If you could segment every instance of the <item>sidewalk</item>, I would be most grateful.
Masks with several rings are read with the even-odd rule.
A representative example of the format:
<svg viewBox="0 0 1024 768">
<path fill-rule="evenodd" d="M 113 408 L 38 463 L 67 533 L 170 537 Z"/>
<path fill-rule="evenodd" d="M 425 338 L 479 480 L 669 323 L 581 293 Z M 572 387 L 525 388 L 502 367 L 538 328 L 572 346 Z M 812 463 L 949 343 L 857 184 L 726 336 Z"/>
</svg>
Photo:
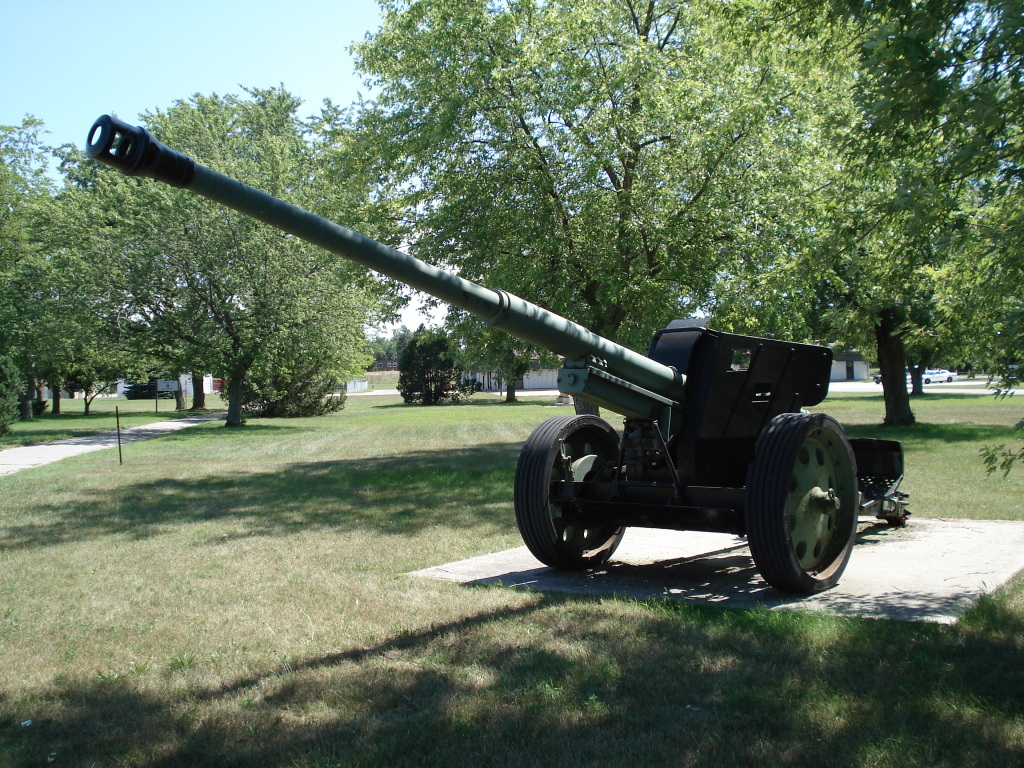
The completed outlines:
<svg viewBox="0 0 1024 768">
<path fill-rule="evenodd" d="M 118 446 L 117 432 L 113 431 L 0 451 L 0 476 L 11 474 L 20 470 L 47 464 L 72 456 Z M 180 419 L 172 419 L 128 429 L 121 429 L 121 444 L 123 445 L 155 437 L 206 422 L 224 418 L 225 414 L 221 413 L 195 415 Z"/>
</svg>

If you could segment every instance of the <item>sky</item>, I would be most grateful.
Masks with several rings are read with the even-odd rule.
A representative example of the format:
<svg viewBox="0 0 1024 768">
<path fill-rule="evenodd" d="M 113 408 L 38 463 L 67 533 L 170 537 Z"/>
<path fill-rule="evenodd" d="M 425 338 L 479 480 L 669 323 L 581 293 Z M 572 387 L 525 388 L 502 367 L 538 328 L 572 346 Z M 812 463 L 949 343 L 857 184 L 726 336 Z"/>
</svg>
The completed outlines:
<svg viewBox="0 0 1024 768">
<path fill-rule="evenodd" d="M 241 93 L 241 86 L 270 87 L 281 85 L 303 100 L 307 114 L 314 114 L 325 97 L 340 105 L 348 105 L 369 92 L 355 72 L 349 47 L 380 27 L 380 14 L 375 0 L 209 0 L 82 2 L 67 0 L 0 0 L 0 46 L 4 71 L 0 78 L 0 124 L 16 125 L 28 114 L 42 120 L 49 131 L 46 142 L 55 146 L 71 142 L 82 148 L 93 120 L 106 112 L 136 124 L 140 112 L 163 108 L 197 93 Z"/>
<path fill-rule="evenodd" d="M 376 0 L 189 0 L 120 0 L 90 3 L 67 0 L 0 0 L 0 48 L 3 70 L 0 76 L 0 125 L 18 125 L 27 114 L 42 120 L 49 132 L 43 139 L 53 147 L 70 142 L 83 149 L 93 120 L 109 112 L 133 124 L 141 124 L 139 113 L 165 108 L 196 93 L 241 94 L 242 86 L 267 88 L 281 85 L 303 100 L 302 117 L 316 113 L 325 98 L 343 107 L 372 94 L 355 71 L 349 47 L 379 28 L 381 18 Z M 420 321 L 413 313 L 406 322 L 413 328 Z"/>
</svg>

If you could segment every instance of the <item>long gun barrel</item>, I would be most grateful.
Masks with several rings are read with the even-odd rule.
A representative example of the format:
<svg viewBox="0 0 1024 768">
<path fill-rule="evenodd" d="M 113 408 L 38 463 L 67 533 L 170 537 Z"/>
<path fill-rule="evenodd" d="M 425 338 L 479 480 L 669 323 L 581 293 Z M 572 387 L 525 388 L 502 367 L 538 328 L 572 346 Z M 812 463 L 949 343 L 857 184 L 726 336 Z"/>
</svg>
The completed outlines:
<svg viewBox="0 0 1024 768">
<path fill-rule="evenodd" d="M 578 362 L 579 373 L 563 372 L 564 390 L 625 415 L 647 415 L 682 401 L 686 377 L 677 370 L 625 348 L 555 314 L 507 292 L 486 288 L 447 272 L 203 166 L 156 140 L 148 131 L 105 114 L 92 125 L 87 142 L 87 155 L 130 175 L 145 176 L 189 190 L 408 285 L 473 314 L 494 327 L 565 358 L 569 363 Z M 597 376 L 593 375 L 593 362 L 597 362 Z"/>
</svg>

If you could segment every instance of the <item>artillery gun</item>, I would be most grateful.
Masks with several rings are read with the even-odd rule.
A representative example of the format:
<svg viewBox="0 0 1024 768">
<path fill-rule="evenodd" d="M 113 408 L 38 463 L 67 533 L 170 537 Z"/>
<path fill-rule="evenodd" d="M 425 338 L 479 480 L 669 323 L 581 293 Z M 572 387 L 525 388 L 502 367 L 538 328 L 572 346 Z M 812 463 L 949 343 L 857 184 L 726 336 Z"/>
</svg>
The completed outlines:
<svg viewBox="0 0 1024 768">
<path fill-rule="evenodd" d="M 530 435 L 520 454 L 514 479 L 514 513 L 525 544 L 541 562 L 558 569 L 591 569 L 609 561 L 628 526 L 718 532 L 746 536 L 757 570 L 770 585 L 781 591 L 811 594 L 836 585 L 850 558 L 860 514 L 870 512 L 892 526 L 906 521 L 906 495 L 898 491 L 903 475 L 903 450 L 897 441 L 847 438 L 840 424 L 828 415 L 803 411 L 823 401 L 828 390 L 833 353 L 826 347 L 718 332 L 697 319 L 675 321 L 656 333 L 643 356 L 505 291 L 486 288 L 451 274 L 200 165 L 156 140 L 144 129 L 105 115 L 95 122 L 86 141 L 89 156 L 131 175 L 147 176 L 189 190 L 333 252 L 478 316 L 485 323 L 565 358 L 557 380 L 560 391 L 624 416 L 622 436 L 606 421 L 594 415 L 558 415 L 546 420 Z"/>
</svg>

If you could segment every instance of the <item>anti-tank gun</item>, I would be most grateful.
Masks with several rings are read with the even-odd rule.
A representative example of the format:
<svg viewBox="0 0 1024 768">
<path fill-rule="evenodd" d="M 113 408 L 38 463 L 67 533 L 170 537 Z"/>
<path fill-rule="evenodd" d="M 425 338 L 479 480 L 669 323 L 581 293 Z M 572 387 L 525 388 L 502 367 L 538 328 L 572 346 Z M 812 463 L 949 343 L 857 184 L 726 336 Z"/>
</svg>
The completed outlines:
<svg viewBox="0 0 1024 768">
<path fill-rule="evenodd" d="M 826 347 L 717 332 L 700 320 L 679 320 L 656 332 L 644 356 L 507 292 L 479 286 L 202 166 L 157 141 L 145 130 L 104 115 L 94 123 L 86 143 L 89 156 L 131 175 L 146 176 L 191 191 L 317 245 L 478 316 L 484 323 L 565 358 L 558 380 L 561 391 L 624 416 L 621 438 L 609 423 L 593 415 L 557 415 L 539 424 L 522 449 L 515 474 L 514 501 L 517 523 L 526 545 L 541 562 L 559 569 L 599 567 L 611 557 L 628 526 L 744 534 L 761 577 L 779 590 L 811 594 L 835 585 L 849 561 L 860 513 L 870 511 L 889 524 L 902 525 L 907 516 L 905 496 L 898 490 L 904 470 L 900 443 L 873 439 L 848 440 L 841 426 L 828 415 L 803 411 L 826 398 L 833 356 Z"/>
</svg>

